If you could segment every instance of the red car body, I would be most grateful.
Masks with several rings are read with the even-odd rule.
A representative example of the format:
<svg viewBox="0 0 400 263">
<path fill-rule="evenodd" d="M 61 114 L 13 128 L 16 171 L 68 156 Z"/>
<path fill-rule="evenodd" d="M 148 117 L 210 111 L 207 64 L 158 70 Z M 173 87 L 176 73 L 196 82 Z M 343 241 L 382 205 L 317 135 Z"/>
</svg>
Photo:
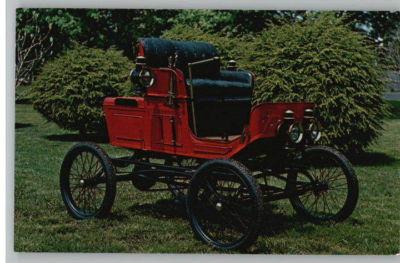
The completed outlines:
<svg viewBox="0 0 400 263">
<path fill-rule="evenodd" d="M 242 134 L 231 136 L 226 139 L 221 138 L 197 137 L 193 132 L 189 124 L 190 117 L 190 97 L 184 74 L 180 69 L 160 68 L 150 68 L 155 77 L 155 84 L 149 89 L 143 97 L 109 97 L 104 100 L 103 109 L 105 114 L 110 143 L 115 146 L 134 149 L 205 159 L 224 158 L 232 158 L 249 145 L 263 139 L 271 138 L 277 136 L 278 128 L 284 120 L 285 111 L 290 110 L 294 112 L 294 118 L 296 122 L 302 122 L 305 109 L 314 109 L 314 103 L 264 103 L 252 107 L 248 124 L 244 126 Z M 169 98 L 169 84 L 173 76 L 176 81 L 176 105 L 172 108 L 167 102 Z"/>
</svg>

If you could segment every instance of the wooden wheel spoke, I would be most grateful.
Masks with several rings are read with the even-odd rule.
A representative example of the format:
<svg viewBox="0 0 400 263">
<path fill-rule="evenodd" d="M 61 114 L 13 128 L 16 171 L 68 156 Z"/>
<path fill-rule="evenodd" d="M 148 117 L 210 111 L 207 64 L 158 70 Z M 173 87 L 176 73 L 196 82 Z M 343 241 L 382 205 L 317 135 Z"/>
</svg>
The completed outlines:
<svg viewBox="0 0 400 263">
<path fill-rule="evenodd" d="M 328 183 L 332 183 L 338 181 L 346 181 L 348 180 L 344 177 L 338 177 L 336 178 L 328 179 L 327 181 Z"/>
<path fill-rule="evenodd" d="M 79 201 L 80 204 L 82 201 L 82 195 L 84 190 L 83 190 L 81 187 L 79 192 L 78 193 L 78 197 L 77 195 L 76 201 Z"/>
<path fill-rule="evenodd" d="M 97 161 L 97 157 L 95 158 L 95 156 L 92 154 L 90 158 L 89 167 L 89 173 L 90 175 L 94 165 L 94 162 L 93 164 L 94 159 L 96 159 L 96 163 Z"/>
<path fill-rule="evenodd" d="M 80 159 L 82 171 L 82 175 L 87 173 L 86 167 L 86 163 L 83 155 L 84 155 L 85 152 L 84 152 L 80 154 Z"/>
<path fill-rule="evenodd" d="M 335 184 L 335 183 L 328 182 L 327 185 L 328 183 L 328 190 L 332 191 L 335 190 L 344 190 L 348 189 L 349 185 L 348 185 L 346 181 L 346 183 L 342 183 L 340 182 Z"/>
<path fill-rule="evenodd" d="M 328 209 L 329 214 L 332 214 L 332 212 L 328 203 L 326 199 L 326 195 L 324 194 L 322 198 L 323 198 L 324 203 Z"/>
<path fill-rule="evenodd" d="M 246 224 L 243 220 L 241 213 L 239 212 L 233 207 L 229 204 L 228 203 L 224 203 L 224 205 L 226 205 L 227 210 L 229 210 L 231 215 L 239 222 L 242 227 L 242 230 L 246 230 L 247 228 Z M 247 222 L 247 226 L 248 224 L 250 222 Z"/>
<path fill-rule="evenodd" d="M 342 175 L 343 175 L 342 170 L 337 167 L 334 167 L 329 170 L 328 175 L 325 179 L 328 180 L 335 178 L 337 178 Z"/>
<path fill-rule="evenodd" d="M 311 192 L 308 193 L 308 194 L 300 196 L 306 199 L 303 201 L 304 205 L 308 204 L 308 202 L 310 199 L 310 197 L 314 194 Z"/>
<path fill-rule="evenodd" d="M 77 184 L 71 188 L 71 193 L 73 193 L 82 186 L 79 184 Z"/>
<path fill-rule="evenodd" d="M 224 213 L 225 212 L 220 213 L 223 214 L 225 217 L 226 219 L 234 229 L 239 228 L 239 232 L 240 230 L 243 234 L 247 229 L 246 224 L 244 223 L 240 217 L 240 216 L 230 213 L 230 216 L 225 216 Z M 236 223 L 234 223 L 232 219 L 235 219 Z"/>
<path fill-rule="evenodd" d="M 73 162 L 71 166 L 71 169 L 70 174 L 74 174 L 80 178 L 82 178 L 82 172 L 78 169 L 77 164 L 77 162 Z"/>
</svg>

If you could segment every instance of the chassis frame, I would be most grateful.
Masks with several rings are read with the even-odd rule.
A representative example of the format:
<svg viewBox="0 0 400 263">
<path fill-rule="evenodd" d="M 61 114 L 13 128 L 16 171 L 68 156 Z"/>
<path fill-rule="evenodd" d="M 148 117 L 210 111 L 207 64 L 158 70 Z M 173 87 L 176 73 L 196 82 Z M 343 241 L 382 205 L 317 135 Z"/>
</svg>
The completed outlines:
<svg viewBox="0 0 400 263">
<path fill-rule="evenodd" d="M 139 178 L 143 180 L 147 180 L 166 184 L 172 184 L 180 187 L 183 189 L 189 188 L 191 177 L 192 179 L 196 172 L 196 167 L 184 167 L 169 165 L 153 163 L 146 161 L 139 160 L 130 156 L 125 157 L 111 158 L 112 163 L 116 169 L 115 178 L 116 182 L 131 181 Z M 260 184 L 260 188 L 263 193 L 264 200 L 269 201 L 275 201 L 289 198 L 297 195 L 301 195 L 315 188 L 309 186 L 305 188 L 304 184 L 298 183 L 297 182 L 296 189 L 282 188 L 265 184 Z M 290 171 L 295 171 L 295 168 L 287 168 L 280 171 L 274 171 L 269 168 L 260 168 L 256 170 L 259 173 L 251 175 L 257 179 L 267 177 L 273 177 L 284 182 L 288 186 L 288 178 L 281 175 Z M 119 171 L 119 168 L 125 168 L 131 165 L 144 167 L 138 171 L 127 172 L 125 171 Z M 150 191 L 154 192 L 159 191 L 170 191 L 170 188 L 154 188 L 150 187 L 144 191 Z M 154 159 L 164 159 L 170 156 L 158 156 Z M 189 181 L 187 182 L 181 182 L 182 179 Z M 157 156 L 151 155 L 153 157 Z"/>
</svg>

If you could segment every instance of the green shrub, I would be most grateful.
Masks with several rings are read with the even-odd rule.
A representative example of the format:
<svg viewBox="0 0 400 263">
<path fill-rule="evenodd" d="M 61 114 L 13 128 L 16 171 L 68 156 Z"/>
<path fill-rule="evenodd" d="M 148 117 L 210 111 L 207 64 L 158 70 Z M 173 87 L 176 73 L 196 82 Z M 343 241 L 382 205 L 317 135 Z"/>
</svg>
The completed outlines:
<svg viewBox="0 0 400 263">
<path fill-rule="evenodd" d="M 303 15 L 306 11 L 299 11 L 261 10 L 221 10 L 199 9 L 188 9 L 181 11 L 167 21 L 170 21 L 174 25 L 185 25 L 191 27 L 196 27 L 207 33 L 217 33 L 217 32 L 226 36 L 234 36 L 254 34 L 261 31 L 274 24 L 277 25 L 302 19 Z"/>
<path fill-rule="evenodd" d="M 63 128 L 71 130 L 77 130 L 81 133 L 94 132 L 102 132 L 105 126 L 102 109 L 102 102 L 105 97 L 127 94 L 129 90 L 129 83 L 128 79 L 129 71 L 134 67 L 132 63 L 118 51 L 111 49 L 106 51 L 99 49 L 77 46 L 73 49 L 69 50 L 57 58 L 45 64 L 37 79 L 32 84 L 32 95 L 34 108 L 40 112 L 47 120 L 52 121 Z"/>
<path fill-rule="evenodd" d="M 382 128 L 382 122 L 387 113 L 387 108 L 382 96 L 384 89 L 384 71 L 378 63 L 376 52 L 373 47 L 362 35 L 352 31 L 340 19 L 329 13 L 325 13 L 309 18 L 302 22 L 273 27 L 257 36 L 249 39 L 242 38 L 230 39 L 214 34 L 205 34 L 196 29 L 188 29 L 181 26 L 176 27 L 165 33 L 164 37 L 175 39 L 186 39 L 207 41 L 215 44 L 222 54 L 223 59 L 236 59 L 240 67 L 253 71 L 256 75 L 256 85 L 254 93 L 254 104 L 265 102 L 288 102 L 307 101 L 314 102 L 317 106 L 317 114 L 324 128 L 324 135 L 322 143 L 332 145 L 347 151 L 357 152 L 361 150 L 372 142 L 379 135 Z"/>
<path fill-rule="evenodd" d="M 31 85 L 20 85 L 15 91 L 15 103 L 18 104 L 32 104 L 32 97 Z"/>
</svg>

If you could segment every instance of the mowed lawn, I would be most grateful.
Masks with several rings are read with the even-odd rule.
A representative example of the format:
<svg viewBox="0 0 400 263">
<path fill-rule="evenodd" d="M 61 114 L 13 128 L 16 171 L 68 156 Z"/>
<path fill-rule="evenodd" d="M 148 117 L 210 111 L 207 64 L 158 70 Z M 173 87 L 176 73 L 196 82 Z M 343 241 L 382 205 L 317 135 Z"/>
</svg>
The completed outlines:
<svg viewBox="0 0 400 263">
<path fill-rule="evenodd" d="M 67 214 L 59 192 L 59 171 L 64 156 L 70 147 L 80 139 L 75 133 L 59 129 L 55 124 L 47 122 L 29 105 L 16 105 L 15 156 L 15 251 L 54 252 L 119 252 L 172 253 L 219 253 L 194 238 L 186 218 L 184 209 L 173 202 L 169 193 L 157 193 L 141 192 L 135 189 L 130 182 L 119 183 L 111 218 L 102 220 L 76 221 Z M 302 221 L 295 215 L 287 200 L 269 204 L 261 234 L 257 242 L 249 249 L 248 253 L 295 254 L 394 254 L 400 252 L 400 119 L 393 118 L 385 122 L 385 131 L 376 144 L 368 149 L 368 153 L 353 160 L 360 185 L 359 203 L 351 218 L 342 223 L 334 225 L 316 225 Z M 111 156 L 126 154 L 125 150 L 113 148 L 102 142 L 101 144 Z"/>
</svg>

